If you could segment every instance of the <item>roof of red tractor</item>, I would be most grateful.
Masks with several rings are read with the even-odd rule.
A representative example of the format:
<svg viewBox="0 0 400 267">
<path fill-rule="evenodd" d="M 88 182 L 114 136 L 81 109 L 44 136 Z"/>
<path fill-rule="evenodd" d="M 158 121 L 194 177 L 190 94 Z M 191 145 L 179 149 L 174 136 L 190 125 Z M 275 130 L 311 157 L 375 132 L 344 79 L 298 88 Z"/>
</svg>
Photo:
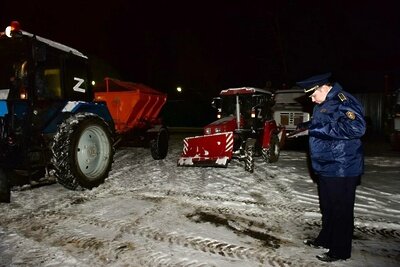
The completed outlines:
<svg viewBox="0 0 400 267">
<path fill-rule="evenodd" d="M 229 88 L 221 91 L 220 94 L 221 95 L 228 95 L 247 94 L 252 94 L 256 93 L 267 94 L 273 95 L 271 94 L 273 93 L 267 90 L 258 88 L 250 87 L 241 87 L 237 88 Z"/>
</svg>

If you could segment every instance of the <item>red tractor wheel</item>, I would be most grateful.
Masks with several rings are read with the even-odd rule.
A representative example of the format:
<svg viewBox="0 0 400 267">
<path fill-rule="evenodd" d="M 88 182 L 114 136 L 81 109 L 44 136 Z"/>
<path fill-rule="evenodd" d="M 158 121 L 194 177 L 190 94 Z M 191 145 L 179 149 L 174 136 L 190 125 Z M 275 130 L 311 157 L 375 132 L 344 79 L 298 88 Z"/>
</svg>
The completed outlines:
<svg viewBox="0 0 400 267">
<path fill-rule="evenodd" d="M 273 163 L 278 161 L 280 153 L 279 139 L 277 135 L 276 134 L 272 134 L 271 137 L 270 141 L 269 148 L 265 149 L 262 150 L 264 160 L 269 163 Z"/>
</svg>

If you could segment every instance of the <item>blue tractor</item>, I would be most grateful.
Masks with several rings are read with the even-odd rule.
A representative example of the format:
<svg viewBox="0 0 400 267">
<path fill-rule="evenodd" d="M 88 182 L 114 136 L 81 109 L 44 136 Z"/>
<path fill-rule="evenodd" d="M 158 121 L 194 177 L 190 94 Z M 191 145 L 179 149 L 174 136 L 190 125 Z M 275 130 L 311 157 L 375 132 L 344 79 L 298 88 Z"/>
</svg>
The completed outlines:
<svg viewBox="0 0 400 267">
<path fill-rule="evenodd" d="M 26 32 L 21 30 L 18 22 L 14 21 L 4 32 L 0 32 L 0 195 L 0 202 L 10 202 L 10 188 L 22 177 L 32 181 L 50 172 L 56 177 L 56 181 L 69 189 L 75 190 L 95 187 L 102 183 L 110 171 L 114 154 L 114 123 L 105 101 L 94 101 L 94 93 L 92 88 L 88 58 L 80 52 L 64 45 Z"/>
</svg>

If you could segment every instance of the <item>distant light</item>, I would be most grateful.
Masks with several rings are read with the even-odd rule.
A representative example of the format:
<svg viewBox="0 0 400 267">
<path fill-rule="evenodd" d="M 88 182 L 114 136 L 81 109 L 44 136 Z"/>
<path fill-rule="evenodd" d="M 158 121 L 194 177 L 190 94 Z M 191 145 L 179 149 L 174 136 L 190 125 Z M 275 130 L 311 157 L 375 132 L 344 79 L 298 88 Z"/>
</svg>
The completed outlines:
<svg viewBox="0 0 400 267">
<path fill-rule="evenodd" d="M 180 87 L 178 87 L 176 88 L 177 92 L 181 93 L 182 92 L 182 88 Z"/>
<path fill-rule="evenodd" d="M 92 86 L 95 86 L 96 82 L 94 80 L 91 82 Z"/>
</svg>

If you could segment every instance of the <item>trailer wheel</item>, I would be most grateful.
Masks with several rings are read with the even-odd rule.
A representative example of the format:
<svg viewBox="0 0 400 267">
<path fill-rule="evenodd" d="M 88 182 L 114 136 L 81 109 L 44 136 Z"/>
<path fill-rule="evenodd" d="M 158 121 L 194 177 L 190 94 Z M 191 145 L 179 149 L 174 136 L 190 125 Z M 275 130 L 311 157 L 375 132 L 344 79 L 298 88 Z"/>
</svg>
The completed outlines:
<svg viewBox="0 0 400 267">
<path fill-rule="evenodd" d="M 270 145 L 268 149 L 263 149 L 263 157 L 266 162 L 271 163 L 277 162 L 279 158 L 280 153 L 279 140 L 278 136 L 276 135 L 272 135 L 270 141 Z"/>
<path fill-rule="evenodd" d="M 163 159 L 167 156 L 168 148 L 169 135 L 167 129 L 163 127 L 158 131 L 158 132 L 155 139 L 151 140 L 150 143 L 150 148 L 153 159 L 158 160 Z"/>
<path fill-rule="evenodd" d="M 9 179 L 7 174 L 4 170 L 0 168 L 0 202 L 5 203 L 10 203 L 11 190 L 10 185 Z"/>
<path fill-rule="evenodd" d="M 254 163 L 253 150 L 253 146 L 247 146 L 245 150 L 245 155 L 244 159 L 245 163 L 245 171 L 252 173 L 254 172 Z"/>
<path fill-rule="evenodd" d="M 90 189 L 103 183 L 109 172 L 113 161 L 114 152 L 112 132 L 107 123 L 100 117 L 91 113 L 79 113 L 71 116 L 64 121 L 59 127 L 51 146 L 52 156 L 52 162 L 57 180 L 60 184 L 69 189 L 75 190 L 84 188 Z"/>
</svg>

